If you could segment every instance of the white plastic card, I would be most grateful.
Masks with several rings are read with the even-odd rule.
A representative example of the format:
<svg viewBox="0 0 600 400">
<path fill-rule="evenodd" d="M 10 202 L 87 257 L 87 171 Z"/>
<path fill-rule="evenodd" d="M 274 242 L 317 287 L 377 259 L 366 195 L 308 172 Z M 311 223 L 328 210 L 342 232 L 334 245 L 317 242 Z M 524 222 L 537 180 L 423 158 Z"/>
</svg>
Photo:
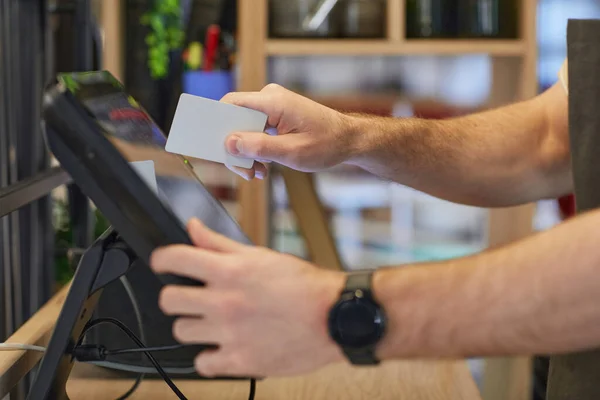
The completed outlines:
<svg viewBox="0 0 600 400">
<path fill-rule="evenodd" d="M 225 145 L 226 137 L 235 132 L 264 132 L 268 116 L 261 112 L 188 94 L 181 94 L 165 148 L 169 152 L 186 156 L 220 163 L 230 166 L 245 168 L 251 168 L 254 160 L 230 155 L 226 150 Z"/>
</svg>

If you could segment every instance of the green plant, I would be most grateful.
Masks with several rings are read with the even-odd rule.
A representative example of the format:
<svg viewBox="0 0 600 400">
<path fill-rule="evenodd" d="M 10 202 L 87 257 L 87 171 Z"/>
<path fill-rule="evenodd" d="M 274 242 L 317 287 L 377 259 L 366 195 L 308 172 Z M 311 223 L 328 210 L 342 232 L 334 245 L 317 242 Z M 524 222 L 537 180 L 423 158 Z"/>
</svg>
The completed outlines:
<svg viewBox="0 0 600 400">
<path fill-rule="evenodd" d="M 53 205 L 53 223 L 55 231 L 55 248 L 56 252 L 55 261 L 55 282 L 61 286 L 67 283 L 72 277 L 74 272 L 67 256 L 67 249 L 71 247 L 73 242 L 72 236 L 72 232 L 69 221 L 68 208 L 65 201 L 56 199 Z"/>
<path fill-rule="evenodd" d="M 149 27 L 150 31 L 145 40 L 148 47 L 148 66 L 153 79 L 160 79 L 166 77 L 169 69 L 169 55 L 171 51 L 181 48 L 183 44 L 184 34 L 182 27 L 181 10 L 180 0 L 154 0 L 153 5 L 150 10 L 141 17 L 141 24 Z"/>
<path fill-rule="evenodd" d="M 59 199 L 55 199 L 53 209 L 53 223 L 55 231 L 55 247 L 56 251 L 55 264 L 55 282 L 61 286 L 67 283 L 72 279 L 76 266 L 71 263 L 67 254 L 68 249 L 74 248 L 72 227 L 69 217 L 68 205 L 66 201 Z M 98 238 L 103 233 L 111 226 L 108 221 L 98 209 L 94 209 L 94 238 Z"/>
</svg>

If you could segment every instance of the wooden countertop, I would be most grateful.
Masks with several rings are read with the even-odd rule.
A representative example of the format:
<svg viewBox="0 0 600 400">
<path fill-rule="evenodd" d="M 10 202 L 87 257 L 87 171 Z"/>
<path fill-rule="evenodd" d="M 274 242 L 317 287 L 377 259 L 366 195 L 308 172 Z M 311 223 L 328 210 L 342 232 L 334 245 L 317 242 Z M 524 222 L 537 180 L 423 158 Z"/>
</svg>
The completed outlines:
<svg viewBox="0 0 600 400">
<path fill-rule="evenodd" d="M 256 400 L 395 400 L 399 399 L 418 400 L 482 400 L 466 363 L 462 361 L 403 361 L 386 363 L 376 368 L 356 368 L 346 365 L 334 365 L 305 376 L 289 378 L 270 378 L 257 383 Z M 125 379 L 107 370 L 89 365 L 77 364 L 73 370 L 67 385 L 68 396 L 73 400 L 108 400 L 117 398 L 129 390 L 134 380 L 130 378 Z M 68 287 L 65 287 L 12 336 L 7 342 L 45 345 L 64 302 Z M 189 400 L 246 400 L 249 393 L 249 381 L 223 381 L 213 382 L 194 380 L 180 380 L 175 382 Z M 40 352 L 7 352 L 0 357 L 0 398 L 4 397 L 27 372 L 32 369 L 41 356 Z M 176 399 L 174 395 L 162 380 L 144 380 L 131 399 Z"/>
<path fill-rule="evenodd" d="M 364 399 L 373 400 L 403 399 L 418 400 L 482 400 L 465 362 L 453 362 L 447 361 L 433 362 L 411 361 L 389 363 L 377 368 L 354 368 L 344 365 L 335 365 L 305 376 L 290 378 L 273 378 L 258 382 L 255 400 L 360 400 Z M 131 387 L 133 380 L 117 378 L 112 372 L 94 366 L 78 364 L 75 368 L 68 383 L 67 389 L 70 399 L 102 400 L 118 398 Z M 237 381 L 207 382 L 190 380 L 175 381 L 181 391 L 190 399 L 209 400 L 244 400 L 248 398 L 250 384 L 246 381 Z M 162 380 L 144 380 L 131 399 L 177 399 Z"/>
</svg>

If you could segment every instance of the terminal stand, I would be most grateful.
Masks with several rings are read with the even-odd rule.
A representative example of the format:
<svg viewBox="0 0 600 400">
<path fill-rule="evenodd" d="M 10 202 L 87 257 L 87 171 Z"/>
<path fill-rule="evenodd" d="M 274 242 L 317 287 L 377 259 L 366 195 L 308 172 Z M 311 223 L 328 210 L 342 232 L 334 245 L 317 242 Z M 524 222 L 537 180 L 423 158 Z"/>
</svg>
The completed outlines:
<svg viewBox="0 0 600 400">
<path fill-rule="evenodd" d="M 113 230 L 109 229 L 85 252 L 79 263 L 66 299 L 53 332 L 46 352 L 36 373 L 35 379 L 27 400 L 43 400 L 48 399 L 67 400 L 66 385 L 75 360 L 71 355 L 73 348 L 77 345 L 86 326 L 90 320 L 104 287 L 122 276 L 139 261 L 135 255 Z"/>
</svg>

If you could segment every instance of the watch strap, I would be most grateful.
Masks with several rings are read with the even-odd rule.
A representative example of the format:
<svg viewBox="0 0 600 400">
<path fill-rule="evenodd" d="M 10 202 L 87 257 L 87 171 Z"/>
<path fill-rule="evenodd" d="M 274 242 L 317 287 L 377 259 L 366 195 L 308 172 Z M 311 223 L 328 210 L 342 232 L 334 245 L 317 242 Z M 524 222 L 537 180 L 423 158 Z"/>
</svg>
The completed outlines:
<svg viewBox="0 0 600 400">
<path fill-rule="evenodd" d="M 375 349 L 373 348 L 359 349 L 361 350 L 343 348 L 343 351 L 348 360 L 354 365 L 376 365 L 381 364 L 375 355 Z"/>
<path fill-rule="evenodd" d="M 347 292 L 355 292 L 359 290 L 363 292 L 366 291 L 368 292 L 363 294 L 366 296 L 370 296 L 371 290 L 370 291 L 371 286 L 372 278 L 374 271 L 370 270 L 366 271 L 358 271 L 349 273 L 347 277 L 346 284 L 344 291 Z"/>
<path fill-rule="evenodd" d="M 344 292 L 349 293 L 354 293 L 355 297 L 360 297 L 372 299 L 371 290 L 372 279 L 374 271 L 370 270 L 364 271 L 356 271 L 348 274 L 345 287 Z M 346 356 L 353 365 L 375 365 L 379 364 L 379 361 L 375 355 L 375 347 L 367 347 L 369 348 L 358 349 L 342 348 L 343 351 Z"/>
</svg>

